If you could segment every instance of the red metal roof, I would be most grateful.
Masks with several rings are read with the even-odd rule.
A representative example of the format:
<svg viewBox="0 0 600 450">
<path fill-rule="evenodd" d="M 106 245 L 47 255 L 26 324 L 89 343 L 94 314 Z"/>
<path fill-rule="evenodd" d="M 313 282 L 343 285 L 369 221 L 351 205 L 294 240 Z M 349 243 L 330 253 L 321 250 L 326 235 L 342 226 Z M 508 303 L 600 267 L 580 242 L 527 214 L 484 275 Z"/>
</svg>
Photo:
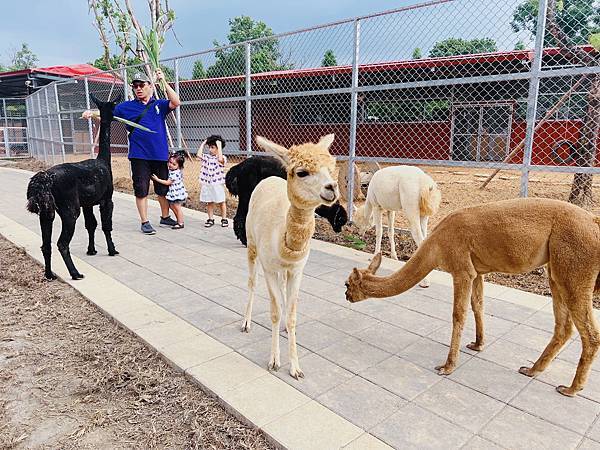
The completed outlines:
<svg viewBox="0 0 600 450">
<path fill-rule="evenodd" d="M 405 60 L 359 65 L 360 72 L 373 72 L 394 70 L 428 68 L 509 61 L 531 61 L 533 57 L 533 50 L 516 50 L 514 51 L 494 52 L 434 58 L 425 58 L 413 60 Z M 266 72 L 252 75 L 252 79 L 271 79 L 294 78 L 351 73 L 352 69 L 351 65 L 309 68 Z M 181 84 L 202 82 L 221 83 L 244 80 L 245 75 L 191 80 L 180 81 Z M 562 51 L 557 48 L 544 49 L 544 55 L 556 55 Z M 581 46 L 583 50 L 590 52 L 594 51 L 592 46 Z"/>
<path fill-rule="evenodd" d="M 111 74 L 102 73 L 103 71 L 89 64 L 74 64 L 76 65 L 60 66 L 56 66 L 41 68 L 36 68 L 0 73 L 0 77 L 15 76 L 33 73 L 44 73 L 58 76 L 69 77 L 78 77 L 88 75 L 97 75 L 93 77 L 96 78 L 110 80 L 114 79 Z"/>
</svg>

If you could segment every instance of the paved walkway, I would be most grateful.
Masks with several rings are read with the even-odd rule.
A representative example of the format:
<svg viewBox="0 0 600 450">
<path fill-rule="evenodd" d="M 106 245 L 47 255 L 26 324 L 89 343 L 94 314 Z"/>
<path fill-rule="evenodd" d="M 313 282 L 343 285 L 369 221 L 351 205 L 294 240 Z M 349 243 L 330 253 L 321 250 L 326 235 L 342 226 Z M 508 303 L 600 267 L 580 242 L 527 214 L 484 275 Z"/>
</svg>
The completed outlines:
<svg viewBox="0 0 600 450">
<path fill-rule="evenodd" d="M 159 229 L 155 237 L 140 234 L 132 197 L 115 192 L 114 239 L 120 256 L 107 257 L 102 232 L 97 233 L 98 256 L 86 257 L 87 235 L 81 218 L 70 250 L 78 259 L 75 263 L 86 279 L 70 283 L 92 301 L 163 354 L 168 361 L 183 370 L 243 419 L 262 429 L 279 445 L 290 448 L 487 448 L 600 449 L 600 360 L 596 361 L 586 389 L 576 398 L 565 398 L 554 391 L 555 385 L 571 383 L 579 356 L 580 342 L 574 337 L 544 374 L 533 380 L 517 373 L 517 368 L 535 360 L 550 339 L 553 321 L 550 299 L 486 283 L 486 315 L 487 347 L 478 355 L 463 346 L 475 336 L 472 316 L 465 327 L 459 368 L 449 377 L 439 377 L 432 368 L 446 359 L 451 328 L 451 281 L 446 274 L 434 272 L 430 289 L 415 288 L 399 297 L 350 305 L 344 298 L 344 282 L 351 268 L 366 265 L 368 254 L 314 240 L 301 288 L 297 333 L 301 366 L 307 378 L 297 382 L 287 374 L 287 342 L 282 332 L 282 369 L 273 375 L 265 369 L 270 355 L 270 321 L 264 281 L 260 276 L 251 334 L 239 332 L 246 299 L 246 250 L 236 241 L 231 228 L 203 229 L 204 213 L 187 211 L 185 230 Z M 0 167 L 0 232 L 41 260 L 38 218 L 24 209 L 26 186 L 30 173 Z M 54 269 L 63 278 L 67 274 L 62 261 L 57 257 Z M 386 260 L 382 266 L 388 270 L 400 267 L 398 262 Z M 158 207 L 152 201 L 150 218 L 158 218 Z M 55 220 L 54 243 L 58 237 L 60 220 Z"/>
</svg>

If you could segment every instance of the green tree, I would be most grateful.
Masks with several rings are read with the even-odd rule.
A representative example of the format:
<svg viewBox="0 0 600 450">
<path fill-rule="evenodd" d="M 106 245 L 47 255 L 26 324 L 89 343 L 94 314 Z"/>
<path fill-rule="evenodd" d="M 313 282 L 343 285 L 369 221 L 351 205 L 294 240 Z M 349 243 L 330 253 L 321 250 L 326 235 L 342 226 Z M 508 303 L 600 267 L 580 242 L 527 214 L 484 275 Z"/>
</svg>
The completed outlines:
<svg viewBox="0 0 600 450">
<path fill-rule="evenodd" d="M 497 51 L 497 46 L 495 41 L 490 38 L 484 38 L 467 40 L 460 38 L 450 38 L 445 40 L 435 43 L 429 54 L 430 57 L 445 57 L 449 56 L 471 54 L 491 52 Z"/>
<path fill-rule="evenodd" d="M 279 62 L 281 55 L 278 39 L 265 39 L 251 44 L 250 55 L 251 72 L 256 73 L 287 69 L 292 67 Z M 240 75 L 245 74 L 245 49 L 242 44 L 215 51 L 216 62 L 206 70 L 207 76 L 211 78 Z M 228 45 L 237 44 L 249 40 L 273 36 L 273 30 L 261 21 L 255 21 L 247 16 L 240 16 L 229 20 L 230 30 L 228 36 Z M 212 42 L 217 47 L 224 46 L 217 41 Z"/>
<path fill-rule="evenodd" d="M 38 57 L 30 50 L 27 43 L 22 43 L 21 49 L 14 52 L 11 58 L 11 70 L 19 70 L 31 68 L 35 68 L 38 61 Z"/>
<path fill-rule="evenodd" d="M 577 45 L 588 44 L 590 34 L 600 31 L 600 4 L 594 0 L 564 0 L 557 3 L 555 9 L 556 23 L 568 39 L 570 45 Z M 539 5 L 537 0 L 526 0 L 515 9 L 511 23 L 512 28 L 516 33 L 523 30 L 528 31 L 535 37 L 537 26 L 537 18 Z M 547 47 L 559 45 L 553 34 L 547 32 L 545 35 L 545 46 Z"/>
<path fill-rule="evenodd" d="M 518 41 L 515 45 L 514 50 L 526 50 L 526 46 L 522 41 Z"/>
<path fill-rule="evenodd" d="M 578 45 L 587 44 L 600 30 L 600 4 L 594 0 L 548 0 L 546 19 L 545 47 L 554 46 L 559 47 L 561 55 L 574 65 L 597 66 L 600 62 L 597 56 L 583 51 Z M 596 142 L 600 125 L 600 75 L 587 75 L 591 81 L 586 100 L 587 104 L 581 128 L 580 137 L 575 154 L 575 161 L 577 165 L 582 167 L 594 165 L 596 154 Z M 511 24 L 515 32 L 526 30 L 535 36 L 537 28 L 538 3 L 532 0 L 526 0 L 515 8 Z M 593 203 L 592 188 L 593 174 L 581 173 L 575 173 L 573 179 L 569 196 L 569 202 L 586 207 Z"/>
<path fill-rule="evenodd" d="M 422 57 L 422 52 L 420 48 L 418 47 L 416 47 L 413 51 L 412 55 L 412 59 L 421 59 Z"/>
<path fill-rule="evenodd" d="M 333 51 L 333 50 L 330 49 L 325 52 L 321 64 L 322 67 L 327 67 L 336 66 L 338 65 L 336 57 Z"/>
<path fill-rule="evenodd" d="M 205 69 L 201 60 L 196 60 L 193 67 L 192 78 L 193 79 L 202 79 L 207 77 L 207 74 Z"/>
</svg>

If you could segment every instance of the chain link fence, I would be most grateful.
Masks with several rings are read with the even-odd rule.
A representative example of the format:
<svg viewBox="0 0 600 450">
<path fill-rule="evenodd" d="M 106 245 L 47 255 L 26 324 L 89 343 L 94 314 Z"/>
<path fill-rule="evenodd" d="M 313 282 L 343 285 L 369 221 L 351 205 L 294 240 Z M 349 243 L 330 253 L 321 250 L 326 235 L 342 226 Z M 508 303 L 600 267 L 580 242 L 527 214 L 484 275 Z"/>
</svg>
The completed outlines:
<svg viewBox="0 0 600 450">
<path fill-rule="evenodd" d="M 183 103 L 167 120 L 171 150 L 187 149 L 193 154 L 206 136 L 219 133 L 227 142 L 224 151 L 232 161 L 258 152 L 254 139 L 259 134 L 286 146 L 317 140 L 324 134 L 336 133 L 332 150 L 347 175 L 341 182 L 350 207 L 372 170 L 387 164 L 423 164 L 441 186 L 443 195 L 454 196 L 461 204 L 518 196 L 535 195 L 568 199 L 572 183 L 598 191 L 592 176 L 598 172 L 598 132 L 600 117 L 600 69 L 597 52 L 588 43 L 589 34 L 600 26 L 600 8 L 594 0 L 564 0 L 558 8 L 555 0 L 439 0 L 164 60 L 162 69 Z M 34 157 L 52 164 L 91 158 L 97 150 L 95 123 L 80 118 L 82 111 L 90 107 L 89 93 L 103 100 L 119 95 L 132 99 L 128 78 L 137 68 L 129 67 L 112 72 L 53 83 L 26 98 L 29 150 Z M 122 124 L 113 124 L 112 146 L 115 181 L 126 183 L 129 175 L 126 132 Z M 198 168 L 193 162 L 185 167 L 187 190 L 199 192 Z M 505 171 L 487 186 L 495 189 L 496 197 L 487 197 L 479 186 L 499 170 Z"/>
<path fill-rule="evenodd" d="M 13 98 L 2 98 L 0 101 L 0 158 L 8 158 L 25 157 L 29 156 L 28 150 L 26 118 L 26 110 L 25 99 Z"/>
</svg>

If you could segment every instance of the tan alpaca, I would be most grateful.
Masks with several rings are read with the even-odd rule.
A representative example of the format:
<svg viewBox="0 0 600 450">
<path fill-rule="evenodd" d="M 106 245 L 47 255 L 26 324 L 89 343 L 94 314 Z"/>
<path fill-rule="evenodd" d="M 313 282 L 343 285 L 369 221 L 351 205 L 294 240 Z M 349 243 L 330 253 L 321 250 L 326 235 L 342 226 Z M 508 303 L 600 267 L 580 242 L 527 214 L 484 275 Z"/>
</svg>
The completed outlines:
<svg viewBox="0 0 600 450">
<path fill-rule="evenodd" d="M 580 208 L 565 202 L 547 199 L 518 199 L 491 203 L 462 209 L 452 213 L 442 220 L 405 265 L 391 276 L 379 277 L 374 275 L 381 262 L 379 254 L 366 270 L 353 269 L 347 283 L 346 298 L 351 302 L 361 301 L 369 297 L 387 297 L 399 294 L 411 288 L 436 267 L 453 275 L 454 292 L 453 325 L 449 354 L 444 365 L 436 367 L 439 374 L 449 374 L 456 368 L 461 335 L 470 297 L 475 319 L 476 341 L 466 347 L 479 351 L 483 349 L 484 340 L 483 319 L 483 275 L 490 272 L 524 273 L 547 263 L 555 318 L 554 335 L 541 355 L 532 367 L 521 367 L 519 372 L 528 376 L 534 376 L 542 372 L 554 358 L 570 337 L 574 323 L 582 340 L 582 354 L 571 387 L 557 386 L 558 393 L 573 396 L 584 387 L 592 363 L 600 345 L 600 333 L 593 313 L 592 298 L 594 291 L 600 290 L 600 219 Z"/>
<path fill-rule="evenodd" d="M 262 137 L 257 137 L 256 142 L 262 148 L 273 153 L 283 161 L 287 171 L 287 181 L 277 177 L 270 177 L 260 182 L 251 195 L 246 222 L 249 274 L 249 298 L 241 331 L 249 332 L 256 279 L 256 258 L 262 266 L 270 297 L 272 332 L 271 356 L 268 367 L 273 370 L 278 370 L 280 366 L 279 329 L 281 314 L 280 305 L 286 309 L 286 328 L 288 332 L 290 365 L 290 375 L 297 379 L 304 376 L 299 366 L 296 345 L 296 310 L 301 279 L 310 249 L 310 241 L 315 229 L 314 211 L 320 204 L 331 205 L 339 199 L 335 160 L 327 151 L 335 136 L 331 134 L 322 138 L 317 144 L 309 143 L 291 147 L 289 150 Z"/>
</svg>

